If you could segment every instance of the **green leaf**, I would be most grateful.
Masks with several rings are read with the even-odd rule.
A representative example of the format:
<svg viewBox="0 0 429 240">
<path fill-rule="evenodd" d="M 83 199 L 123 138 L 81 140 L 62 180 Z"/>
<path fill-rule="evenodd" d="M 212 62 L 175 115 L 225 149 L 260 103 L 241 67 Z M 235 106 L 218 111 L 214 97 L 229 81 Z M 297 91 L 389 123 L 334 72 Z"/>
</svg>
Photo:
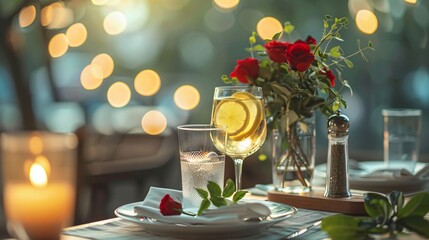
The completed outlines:
<svg viewBox="0 0 429 240">
<path fill-rule="evenodd" d="M 368 41 L 368 47 L 371 48 L 373 47 L 373 45 L 372 41 Z"/>
<path fill-rule="evenodd" d="M 330 51 L 330 55 L 335 58 L 337 58 L 341 56 L 340 47 L 341 46 L 334 46 L 336 47 L 332 47 Z"/>
<path fill-rule="evenodd" d="M 279 32 L 275 34 L 272 38 L 272 40 L 276 40 L 280 39 L 280 38 L 282 34 L 282 32 Z"/>
<path fill-rule="evenodd" d="M 235 202 L 235 203 L 242 199 L 248 191 L 242 190 L 235 192 L 235 194 L 233 196 L 233 202 Z"/>
<path fill-rule="evenodd" d="M 329 236 L 333 239 L 360 239 L 367 235 L 367 229 L 360 222 L 364 220 L 363 218 L 353 217 L 348 215 L 339 214 L 335 215 L 329 216 L 322 220 L 321 227 L 323 231 L 327 232 Z"/>
<path fill-rule="evenodd" d="M 345 58 L 344 57 L 344 61 L 346 65 L 350 68 L 353 68 L 354 66 L 353 61 L 352 63 L 349 59 Z"/>
<path fill-rule="evenodd" d="M 387 195 L 389 201 L 393 208 L 395 212 L 397 212 L 401 209 L 402 209 L 404 202 L 404 196 L 402 192 L 397 191 L 393 191 Z"/>
<path fill-rule="evenodd" d="M 256 38 L 254 36 L 250 36 L 252 37 L 249 37 L 249 43 L 252 45 L 256 43 Z"/>
<path fill-rule="evenodd" d="M 209 208 L 211 204 L 209 200 L 207 199 L 205 199 L 201 202 L 197 215 L 201 215 L 203 211 L 208 209 Z"/>
<path fill-rule="evenodd" d="M 391 205 L 390 204 L 385 196 L 382 195 L 377 193 L 367 193 L 365 194 L 364 195 L 364 206 L 369 216 L 374 218 L 382 216 L 382 217 L 386 217 L 385 214 L 387 209 L 383 209 L 386 208 Z"/>
<path fill-rule="evenodd" d="M 217 196 L 212 196 L 211 195 L 210 200 L 213 204 L 214 205 L 217 207 L 226 206 L 227 204 L 226 200 L 224 198 Z"/>
<path fill-rule="evenodd" d="M 429 221 L 425 219 L 422 217 L 415 216 L 411 216 L 409 217 L 403 218 L 398 220 L 397 223 L 402 226 L 408 229 L 409 230 L 413 231 L 422 236 L 426 238 L 429 238 Z"/>
<path fill-rule="evenodd" d="M 201 198 L 206 199 L 208 199 L 208 194 L 209 194 L 206 190 L 199 188 L 195 188 L 195 189 Z"/>
<path fill-rule="evenodd" d="M 258 52 L 262 52 L 266 50 L 264 46 L 259 44 L 255 45 L 251 48 L 246 48 L 246 50 L 251 52 L 252 51 Z"/>
<path fill-rule="evenodd" d="M 287 33 L 288 34 L 289 34 L 293 31 L 295 27 L 289 22 L 285 22 L 283 31 Z"/>
<path fill-rule="evenodd" d="M 403 208 L 398 211 L 398 218 L 401 218 L 413 216 L 418 216 L 422 217 L 426 215 L 429 211 L 429 192 L 420 192 L 413 196 L 407 203 Z"/>
<path fill-rule="evenodd" d="M 230 179 L 228 179 L 225 186 L 223 191 L 222 196 L 226 198 L 230 197 L 235 191 L 235 187 L 236 189 L 234 182 Z"/>
<path fill-rule="evenodd" d="M 211 197 L 220 197 L 222 195 L 222 191 L 219 185 L 216 185 L 218 184 L 212 181 L 208 181 L 207 188 L 209 192 Z"/>
<path fill-rule="evenodd" d="M 334 112 L 340 109 L 341 103 L 340 105 L 340 101 L 336 100 L 332 105 L 332 109 Z"/>
</svg>

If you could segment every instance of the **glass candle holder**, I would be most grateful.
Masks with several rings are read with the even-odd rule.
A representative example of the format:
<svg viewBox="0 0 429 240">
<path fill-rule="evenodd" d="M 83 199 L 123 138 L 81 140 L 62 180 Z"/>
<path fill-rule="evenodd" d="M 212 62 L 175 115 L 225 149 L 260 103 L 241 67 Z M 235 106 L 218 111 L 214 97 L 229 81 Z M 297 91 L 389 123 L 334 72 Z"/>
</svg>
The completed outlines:
<svg viewBox="0 0 429 240">
<path fill-rule="evenodd" d="M 75 207 L 76 185 L 76 170 L 77 166 L 76 156 L 77 140 L 76 135 L 34 131 L 36 132 L 23 132 L 5 133 L 1 135 L 1 153 L 4 188 L 3 186 L 4 207 L 6 215 L 8 232 L 14 237 L 21 239 L 59 239 L 62 228 L 72 225 Z"/>
</svg>

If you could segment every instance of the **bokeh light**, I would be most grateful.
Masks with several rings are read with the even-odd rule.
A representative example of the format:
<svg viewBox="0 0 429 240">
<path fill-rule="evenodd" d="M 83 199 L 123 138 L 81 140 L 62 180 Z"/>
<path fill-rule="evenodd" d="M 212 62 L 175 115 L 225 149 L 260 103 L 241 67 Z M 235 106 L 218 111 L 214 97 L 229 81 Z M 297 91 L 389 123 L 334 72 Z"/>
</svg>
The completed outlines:
<svg viewBox="0 0 429 240">
<path fill-rule="evenodd" d="M 356 16 L 356 24 L 359 30 L 364 33 L 367 34 L 372 34 L 377 30 L 378 26 L 378 22 L 377 18 L 374 13 L 368 10 L 359 10 Z"/>
<path fill-rule="evenodd" d="M 416 4 L 417 2 L 417 0 L 404 0 L 404 2 L 411 4 Z"/>
<path fill-rule="evenodd" d="M 20 27 L 26 27 L 32 24 L 34 21 L 36 17 L 36 9 L 34 5 L 30 5 L 23 8 L 21 10 L 19 14 L 19 23 Z"/>
<path fill-rule="evenodd" d="M 144 70 L 138 73 L 134 80 L 134 87 L 137 93 L 138 93 L 144 96 L 151 96 L 157 93 L 159 90 L 161 86 L 161 80 L 157 72 L 153 71 L 155 70 Z"/>
<path fill-rule="evenodd" d="M 127 23 L 126 18 L 123 13 L 122 13 L 118 11 L 108 14 L 104 20 L 103 25 L 105 31 L 110 35 L 117 35 L 121 33 L 125 30 Z"/>
<path fill-rule="evenodd" d="M 166 129 L 167 125 L 167 120 L 163 113 L 159 111 L 155 110 L 150 110 L 152 111 L 149 111 L 145 114 L 144 115 L 141 122 L 141 125 L 143 129 L 147 134 L 154 135 L 158 135 L 160 134 Z"/>
<path fill-rule="evenodd" d="M 213 0 L 213 3 L 217 6 L 223 9 L 230 9 L 234 8 L 239 4 L 239 0 Z"/>
<path fill-rule="evenodd" d="M 50 5 L 51 9 L 46 11 L 52 11 L 52 17 L 47 27 L 51 29 L 55 29 L 64 28 L 72 23 L 74 19 L 73 18 L 73 11 L 70 9 L 66 8 L 62 2 L 55 2 Z"/>
<path fill-rule="evenodd" d="M 266 40 L 268 39 L 271 40 L 275 34 L 280 33 L 278 32 L 283 32 L 283 27 L 279 20 L 273 17 L 263 17 L 257 24 L 256 28 L 257 32 L 261 39 Z"/>
<path fill-rule="evenodd" d="M 87 31 L 85 26 L 81 23 L 75 23 L 68 28 L 66 32 L 66 36 L 68 40 L 69 44 L 69 46 L 73 47 L 77 47 L 81 45 L 86 41 L 87 37 Z"/>
<path fill-rule="evenodd" d="M 101 67 L 99 65 L 95 64 L 91 64 L 89 65 L 88 65 L 82 70 L 80 78 L 81 84 L 84 89 L 89 90 L 93 90 L 98 88 L 102 84 L 103 80 L 103 71 Z"/>
<path fill-rule="evenodd" d="M 177 106 L 181 109 L 186 110 L 191 110 L 193 109 L 199 104 L 200 100 L 200 94 L 198 90 L 193 86 L 189 85 L 185 85 L 180 87 L 175 91 L 174 96 L 174 101 Z"/>
<path fill-rule="evenodd" d="M 50 40 L 48 47 L 50 55 L 54 58 L 60 57 L 64 55 L 67 51 L 69 46 L 67 38 L 65 34 L 61 33 L 60 33 L 56 35 Z"/>
<path fill-rule="evenodd" d="M 112 73 L 114 69 L 114 62 L 111 56 L 105 53 L 101 53 L 94 57 L 91 63 L 94 64 L 95 64 L 101 67 L 103 74 L 103 78 L 105 78 L 109 77 Z"/>
<path fill-rule="evenodd" d="M 41 13 L 41 19 L 40 19 L 42 27 L 43 26 L 47 26 L 52 22 L 53 16 L 53 7 L 50 5 L 47 6 L 42 8 Z"/>
<path fill-rule="evenodd" d="M 116 82 L 110 86 L 107 92 L 107 99 L 110 105 L 117 108 L 122 107 L 128 104 L 131 98 L 131 91 L 128 85 L 122 82 Z"/>
</svg>

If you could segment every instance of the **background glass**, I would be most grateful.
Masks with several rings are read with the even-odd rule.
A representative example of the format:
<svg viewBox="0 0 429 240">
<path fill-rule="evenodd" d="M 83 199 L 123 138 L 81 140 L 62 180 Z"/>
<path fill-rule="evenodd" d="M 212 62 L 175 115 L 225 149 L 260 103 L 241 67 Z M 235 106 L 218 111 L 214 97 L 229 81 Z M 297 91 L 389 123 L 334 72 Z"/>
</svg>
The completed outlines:
<svg viewBox="0 0 429 240">
<path fill-rule="evenodd" d="M 384 128 L 384 161 L 387 168 L 404 168 L 413 173 L 415 165 L 418 160 L 419 140 L 421 129 L 421 110 L 417 109 L 383 109 L 382 112 Z"/>
<path fill-rule="evenodd" d="M 217 183 L 223 189 L 224 182 L 225 162 L 225 157 L 224 148 L 226 140 L 226 131 L 225 127 L 221 127 L 205 124 L 196 124 L 194 125 L 183 125 L 178 127 L 178 132 L 180 159 L 181 167 L 183 202 L 183 208 L 198 208 L 202 200 L 195 188 L 207 189 L 207 184 L 209 180 Z"/>
<path fill-rule="evenodd" d="M 59 134 L 47 132 L 19 132 L 2 134 L 1 139 L 1 145 L 4 188 L 3 190 L 4 204 L 8 225 L 9 233 L 19 239 L 59 239 L 61 229 L 72 224 L 75 206 L 76 172 L 76 154 L 77 138 L 72 134 Z"/>
</svg>

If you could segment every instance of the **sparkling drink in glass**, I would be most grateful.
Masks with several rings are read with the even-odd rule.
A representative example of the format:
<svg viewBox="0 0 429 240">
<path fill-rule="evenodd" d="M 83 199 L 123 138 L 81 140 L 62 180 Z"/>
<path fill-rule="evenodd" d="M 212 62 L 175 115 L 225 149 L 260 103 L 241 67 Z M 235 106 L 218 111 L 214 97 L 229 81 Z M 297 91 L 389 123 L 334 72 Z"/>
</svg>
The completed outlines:
<svg viewBox="0 0 429 240">
<path fill-rule="evenodd" d="M 195 151 L 197 152 L 192 152 L 181 155 L 181 166 L 183 198 L 183 205 L 186 207 L 198 207 L 202 200 L 195 189 L 196 188 L 206 189 L 207 184 L 209 180 L 215 182 L 220 186 L 223 186 L 224 182 L 225 159 L 225 155 L 218 156 L 216 153 L 212 152 L 206 153 L 208 152 Z"/>
<path fill-rule="evenodd" d="M 243 160 L 248 156 L 254 153 L 261 147 L 265 140 L 266 136 L 266 123 L 264 106 L 262 88 L 249 86 L 225 86 L 215 88 L 211 120 L 212 124 L 222 125 L 227 127 L 227 140 L 225 149 L 226 155 L 230 156 L 234 161 L 235 173 L 235 179 L 237 190 L 241 189 L 241 177 Z"/>
<path fill-rule="evenodd" d="M 183 201 L 183 208 L 198 208 L 202 200 L 195 188 L 200 188 L 206 190 L 208 181 L 212 181 L 216 183 L 222 188 L 224 184 L 225 156 L 226 128 L 221 126 L 208 125 L 202 124 L 196 124 L 194 125 L 184 125 L 178 127 L 179 147 L 181 166 L 182 187 Z"/>
</svg>

